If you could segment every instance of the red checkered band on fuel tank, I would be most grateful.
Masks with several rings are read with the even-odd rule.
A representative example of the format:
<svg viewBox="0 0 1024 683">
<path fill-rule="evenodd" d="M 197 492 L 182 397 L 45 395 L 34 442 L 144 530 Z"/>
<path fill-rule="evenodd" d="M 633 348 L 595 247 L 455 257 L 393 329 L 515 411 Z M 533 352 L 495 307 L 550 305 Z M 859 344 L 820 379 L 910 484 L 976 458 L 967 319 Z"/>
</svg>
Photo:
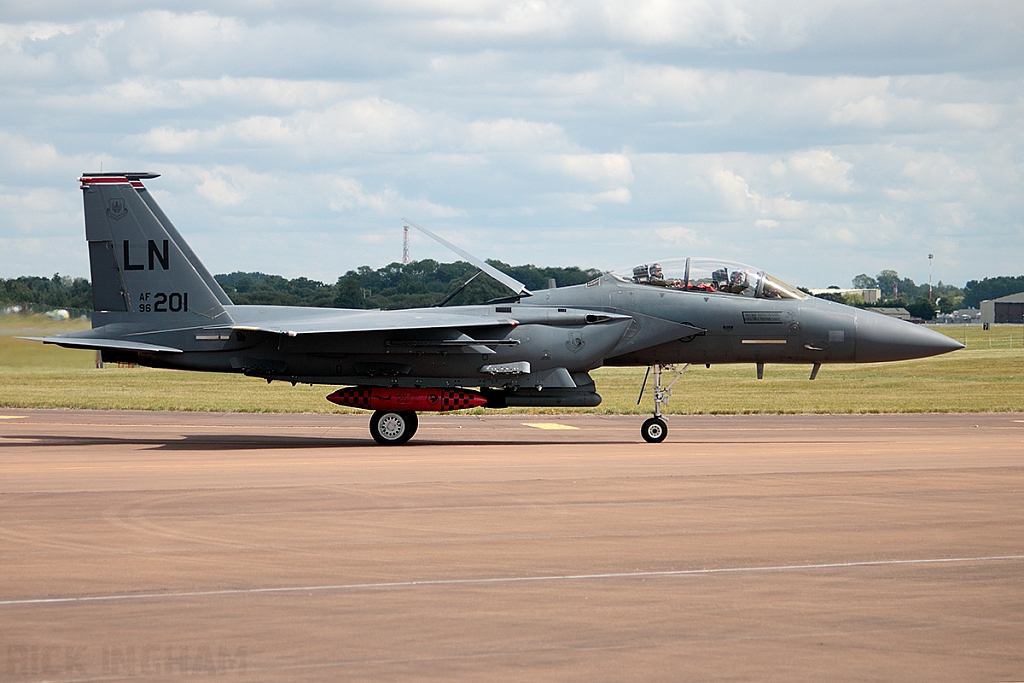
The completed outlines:
<svg viewBox="0 0 1024 683">
<path fill-rule="evenodd" d="M 364 387 L 353 387 L 339 390 L 334 394 L 337 398 L 334 402 L 342 405 L 366 409 L 370 409 L 371 405 L 371 389 Z"/>
<path fill-rule="evenodd" d="M 473 407 L 473 400 L 475 396 L 466 392 L 451 390 L 442 390 L 442 411 L 457 410 Z"/>
</svg>

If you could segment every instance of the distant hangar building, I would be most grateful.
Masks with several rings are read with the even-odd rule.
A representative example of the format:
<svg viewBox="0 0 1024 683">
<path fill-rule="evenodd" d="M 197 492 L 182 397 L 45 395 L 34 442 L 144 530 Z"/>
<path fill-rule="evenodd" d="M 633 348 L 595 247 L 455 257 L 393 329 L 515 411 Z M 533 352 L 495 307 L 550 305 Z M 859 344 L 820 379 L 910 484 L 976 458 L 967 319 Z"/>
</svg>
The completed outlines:
<svg viewBox="0 0 1024 683">
<path fill-rule="evenodd" d="M 1024 324 L 1024 291 L 991 300 L 985 300 L 980 303 L 981 323 L 1011 323 Z"/>
</svg>

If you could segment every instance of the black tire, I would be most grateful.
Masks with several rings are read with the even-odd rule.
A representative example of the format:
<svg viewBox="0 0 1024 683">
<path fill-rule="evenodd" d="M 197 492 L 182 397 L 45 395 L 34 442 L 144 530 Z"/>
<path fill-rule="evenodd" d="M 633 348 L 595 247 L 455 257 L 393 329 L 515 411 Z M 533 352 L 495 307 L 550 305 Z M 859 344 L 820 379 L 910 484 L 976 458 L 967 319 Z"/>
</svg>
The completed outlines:
<svg viewBox="0 0 1024 683">
<path fill-rule="evenodd" d="M 644 440 L 650 443 L 659 443 L 665 440 L 668 431 L 667 424 L 661 418 L 653 417 L 644 422 L 641 429 L 641 433 Z"/>
<path fill-rule="evenodd" d="M 418 425 L 418 419 L 416 413 L 411 411 L 388 411 L 378 410 L 373 413 L 370 422 L 370 431 L 373 438 L 378 444 L 395 446 L 405 444 L 416 432 Z"/>
</svg>

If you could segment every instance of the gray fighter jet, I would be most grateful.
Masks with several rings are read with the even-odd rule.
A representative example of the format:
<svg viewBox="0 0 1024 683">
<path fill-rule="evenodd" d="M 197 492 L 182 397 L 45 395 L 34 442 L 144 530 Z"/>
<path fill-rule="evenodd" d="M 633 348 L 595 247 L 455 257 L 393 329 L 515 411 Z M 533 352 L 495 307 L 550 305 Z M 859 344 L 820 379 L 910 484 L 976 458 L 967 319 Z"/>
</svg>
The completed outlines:
<svg viewBox="0 0 1024 683">
<path fill-rule="evenodd" d="M 588 372 L 603 365 L 646 366 L 653 377 L 654 415 L 643 424 L 641 434 L 647 442 L 661 442 L 668 434 L 662 411 L 674 383 L 663 384 L 663 370 L 691 364 L 752 363 L 760 379 L 765 363 L 812 364 L 811 380 L 823 363 L 893 361 L 937 355 L 963 346 L 938 332 L 877 314 L 810 297 L 756 268 L 724 260 L 689 258 L 665 260 L 606 274 L 582 285 L 530 292 L 522 283 L 416 225 L 510 288 L 509 298 L 482 305 L 390 310 L 364 310 L 234 305 L 140 181 L 159 177 L 150 173 L 89 173 L 81 178 L 94 301 L 93 329 L 62 336 L 32 339 L 71 348 L 98 349 L 106 361 L 124 361 L 152 367 L 243 374 L 275 381 L 342 386 L 326 398 L 338 404 L 371 410 L 370 432 L 383 445 L 405 444 L 417 430 L 417 411 L 447 411 L 479 406 L 498 408 L 513 406 L 576 407 L 599 405 L 601 399 Z"/>
</svg>

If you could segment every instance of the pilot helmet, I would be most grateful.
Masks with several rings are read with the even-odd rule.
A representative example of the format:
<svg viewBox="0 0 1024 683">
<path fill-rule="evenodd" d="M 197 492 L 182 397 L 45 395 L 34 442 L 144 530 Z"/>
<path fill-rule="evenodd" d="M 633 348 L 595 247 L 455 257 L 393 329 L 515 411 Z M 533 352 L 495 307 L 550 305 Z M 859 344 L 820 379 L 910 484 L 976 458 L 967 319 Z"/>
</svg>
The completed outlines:
<svg viewBox="0 0 1024 683">
<path fill-rule="evenodd" d="M 650 274 L 652 278 L 663 278 L 663 273 L 662 266 L 658 263 L 654 263 L 650 269 Z"/>
</svg>

